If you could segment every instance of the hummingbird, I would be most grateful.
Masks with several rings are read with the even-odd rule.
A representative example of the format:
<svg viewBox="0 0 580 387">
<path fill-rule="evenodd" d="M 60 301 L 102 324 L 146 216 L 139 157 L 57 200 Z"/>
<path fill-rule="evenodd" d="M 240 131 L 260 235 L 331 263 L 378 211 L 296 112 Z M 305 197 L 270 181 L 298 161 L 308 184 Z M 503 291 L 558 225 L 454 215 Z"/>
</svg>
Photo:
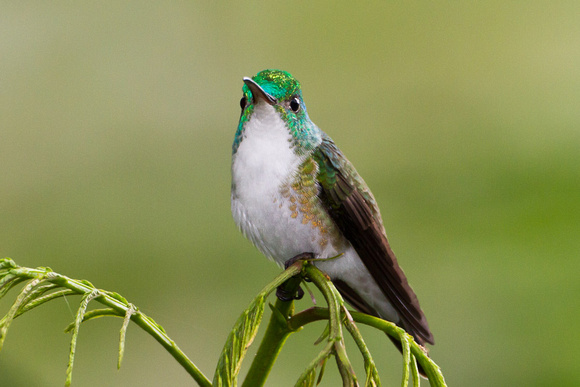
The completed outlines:
<svg viewBox="0 0 580 387">
<path fill-rule="evenodd" d="M 389 245 L 377 203 L 369 188 L 351 163 L 327 134 L 317 127 L 309 117 L 303 98 L 300 84 L 289 72 L 278 70 L 264 70 L 251 78 L 243 78 L 241 113 L 232 148 L 231 210 L 236 224 L 243 234 L 266 256 L 282 266 L 296 258 L 307 254 L 314 258 L 313 263 L 330 278 L 344 299 L 357 310 L 392 322 L 401 327 L 423 346 L 427 343 L 434 344 L 434 339 L 417 298 Z"/>
</svg>

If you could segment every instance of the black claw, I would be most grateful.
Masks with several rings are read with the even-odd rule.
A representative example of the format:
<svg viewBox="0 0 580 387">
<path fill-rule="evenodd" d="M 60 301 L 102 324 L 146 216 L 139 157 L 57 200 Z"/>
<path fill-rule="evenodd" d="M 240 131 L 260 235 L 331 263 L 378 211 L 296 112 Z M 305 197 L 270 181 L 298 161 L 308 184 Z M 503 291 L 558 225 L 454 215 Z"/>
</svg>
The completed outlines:
<svg viewBox="0 0 580 387">
<path fill-rule="evenodd" d="M 299 285 L 297 292 L 295 296 L 295 299 L 298 300 L 302 299 L 304 295 L 304 290 Z"/>
<path fill-rule="evenodd" d="M 299 274 L 291 278 L 277 288 L 276 292 L 276 296 L 282 301 L 286 301 L 297 300 L 302 299 L 304 295 L 304 291 L 299 285 L 302 279 Z M 300 260 L 306 260 L 315 258 L 313 253 L 301 253 L 290 259 L 286 261 L 284 265 L 286 269 L 296 262 Z"/>
<path fill-rule="evenodd" d="M 284 283 L 277 288 L 276 293 L 277 298 L 281 300 L 282 301 L 286 301 L 299 300 L 303 298 L 304 294 L 304 292 L 301 287 L 298 287 L 297 291 L 293 292 L 290 292 L 284 288 Z"/>
</svg>

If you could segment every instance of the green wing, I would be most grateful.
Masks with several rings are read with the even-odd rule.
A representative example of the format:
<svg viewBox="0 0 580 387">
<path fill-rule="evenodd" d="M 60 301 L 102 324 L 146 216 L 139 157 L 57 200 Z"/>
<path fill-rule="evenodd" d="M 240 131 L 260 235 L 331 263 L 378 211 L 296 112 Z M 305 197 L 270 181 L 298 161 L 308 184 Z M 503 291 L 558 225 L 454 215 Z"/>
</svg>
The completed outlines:
<svg viewBox="0 0 580 387">
<path fill-rule="evenodd" d="M 433 336 L 429 329 L 427 321 L 420 307 L 417 297 L 411 288 L 388 243 L 378 208 L 374 198 L 354 168 L 328 136 L 324 135 L 322 143 L 313 155 L 319 166 L 318 182 L 321 188 L 318 196 L 343 234 L 349 241 L 387 298 L 403 320 L 403 326 L 420 343 L 434 343 Z M 356 308 L 363 312 L 377 316 L 377 312 L 370 307 L 356 292 L 342 281 L 334 281 L 341 294 Z"/>
</svg>

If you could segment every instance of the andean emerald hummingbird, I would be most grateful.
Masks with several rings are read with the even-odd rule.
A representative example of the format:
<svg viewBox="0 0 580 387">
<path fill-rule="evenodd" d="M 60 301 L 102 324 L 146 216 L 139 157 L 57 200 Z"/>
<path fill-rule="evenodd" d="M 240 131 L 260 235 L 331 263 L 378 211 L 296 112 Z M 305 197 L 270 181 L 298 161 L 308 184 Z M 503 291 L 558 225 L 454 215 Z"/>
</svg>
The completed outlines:
<svg viewBox="0 0 580 387">
<path fill-rule="evenodd" d="M 307 252 L 316 258 L 339 257 L 332 259 L 316 259 L 314 264 L 329 276 L 345 300 L 358 310 L 393 322 L 405 329 L 420 344 L 435 343 L 416 296 L 411 288 L 388 243 L 378 206 L 370 190 L 352 165 L 327 134 L 320 130 L 309 118 L 298 81 L 287 72 L 278 70 L 264 70 L 252 78 L 244 78 L 241 114 L 233 145 L 232 166 L 231 207 L 236 224 L 247 238 L 264 254 L 282 266 L 291 259 Z"/>
</svg>

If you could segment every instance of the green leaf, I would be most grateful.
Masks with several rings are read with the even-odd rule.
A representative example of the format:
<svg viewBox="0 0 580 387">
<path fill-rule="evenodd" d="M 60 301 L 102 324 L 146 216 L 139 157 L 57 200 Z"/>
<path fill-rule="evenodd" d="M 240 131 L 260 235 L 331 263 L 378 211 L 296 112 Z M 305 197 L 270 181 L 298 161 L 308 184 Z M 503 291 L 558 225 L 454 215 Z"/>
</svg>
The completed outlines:
<svg viewBox="0 0 580 387">
<path fill-rule="evenodd" d="M 408 336 L 406 333 L 401 332 L 400 337 L 399 335 L 402 348 L 403 356 L 403 372 L 402 387 L 407 387 L 409 380 L 409 366 L 411 361 L 410 346 Z"/>
<path fill-rule="evenodd" d="M 29 278 L 22 278 L 10 273 L 5 274 L 0 280 L 0 298 L 1 298 L 12 288 L 22 282 L 27 280 Z"/>
<path fill-rule="evenodd" d="M 261 321 L 263 315 L 265 303 L 265 297 L 260 294 L 241 315 L 238 319 L 233 329 L 230 333 L 219 359 L 218 364 L 214 378 L 213 386 L 235 386 L 237 383 L 237 376 L 240 370 L 241 364 L 248 348 L 254 339 Z"/>
<path fill-rule="evenodd" d="M 69 360 L 66 373 L 66 377 L 65 386 L 70 386 L 72 379 L 72 373 L 73 369 L 76 346 L 80 325 L 82 322 L 87 308 L 90 301 L 97 297 L 101 296 L 101 292 L 96 289 L 91 292 L 86 294 L 83 296 L 78 310 L 76 316 L 70 345 Z"/>
<path fill-rule="evenodd" d="M 327 357 L 323 359 L 319 367 L 319 374 L 317 380 L 316 385 L 319 385 L 321 382 L 324 375 L 324 373 L 328 359 L 328 357 Z"/>
<path fill-rule="evenodd" d="M 125 304 L 129 304 L 127 300 L 122 296 L 119 294 L 115 292 L 106 292 L 107 294 L 108 295 L 117 300 Z"/>
<path fill-rule="evenodd" d="M 166 349 L 193 378 L 200 386 L 210 387 L 211 383 L 195 365 L 166 334 L 162 327 L 149 317 L 139 312 L 137 308 L 128 303 L 125 298 L 116 293 L 97 290 L 90 282 L 72 279 L 58 273 L 53 272 L 50 268 L 30 268 L 17 266 L 11 259 L 0 259 L 0 297 L 4 295 L 13 287 L 26 280 L 32 280 L 21 291 L 6 316 L 0 320 L 0 343 L 4 340 L 7 331 L 13 319 L 26 312 L 51 300 L 73 294 L 84 295 L 75 320 L 67 329 L 73 330 L 73 336 L 71 340 L 71 351 L 69 355 L 69 365 L 67 369 L 67 385 L 70 384 L 76 344 L 80 322 L 103 316 L 126 316 L 128 310 L 132 307 L 135 311 L 131 320 L 150 335 Z M 100 309 L 87 312 L 86 308 L 91 299 L 96 296 L 96 301 L 106 306 L 108 309 Z M 49 292 L 61 286 L 63 289 Z M 126 326 L 122 329 L 126 330 Z"/>
<path fill-rule="evenodd" d="M 15 316 L 16 317 L 47 302 L 51 300 L 69 295 L 78 294 L 74 291 L 69 289 L 63 289 L 56 291 L 37 298 L 28 302 L 25 306 L 21 308 Z M 56 284 L 55 287 L 59 287 Z"/>
<path fill-rule="evenodd" d="M 343 382 L 343 386 L 358 386 L 358 384 L 354 369 L 347 355 L 345 346 L 342 340 L 334 343 L 334 350 L 337 363 L 339 371 L 341 375 Z"/>
<path fill-rule="evenodd" d="M 14 261 L 12 259 L 8 258 L 3 258 L 1 259 L 0 260 L 0 270 L 2 270 L 16 267 L 16 265 Z"/>
<path fill-rule="evenodd" d="M 96 309 L 89 311 L 85 312 L 82 321 L 83 323 L 97 318 L 109 316 L 116 317 L 124 317 L 123 314 L 111 308 L 105 308 L 101 309 Z M 64 332 L 67 333 L 71 331 L 75 328 L 75 321 L 72 321 L 64 330 Z"/>
<path fill-rule="evenodd" d="M 30 302 L 32 302 L 46 292 L 59 286 L 50 283 L 41 278 L 38 278 L 39 282 L 36 283 L 36 285 L 32 286 L 25 297 L 23 299 L 21 304 L 13 317 L 15 318 L 22 314 L 28 306 Z"/>
<path fill-rule="evenodd" d="M 0 328 L 0 351 L 1 351 L 8 329 L 20 307 L 26 301 L 29 294 L 43 279 L 36 278 L 38 279 L 31 280 L 21 291 L 6 316 L 2 320 L 2 325 Z"/>
<path fill-rule="evenodd" d="M 319 344 L 329 337 L 330 331 L 330 325 L 328 324 L 326 324 L 324 329 L 320 335 L 314 343 L 314 345 L 318 345 Z"/>
<path fill-rule="evenodd" d="M 416 359 L 426 373 L 429 380 L 430 385 L 440 387 L 446 386 L 445 381 L 440 369 L 426 353 L 424 349 L 414 341 L 411 336 L 407 336 L 408 338 L 411 353 Z M 404 330 L 393 323 L 371 316 L 358 312 L 350 312 L 356 322 L 365 324 L 381 330 L 397 340 L 401 340 L 401 334 L 407 334 Z"/>
<path fill-rule="evenodd" d="M 413 378 L 413 386 L 415 387 L 419 387 L 420 385 L 420 378 L 418 370 L 417 361 L 415 357 L 416 356 L 412 356 L 411 361 L 412 370 Z"/>
<path fill-rule="evenodd" d="M 118 357 L 117 368 L 120 369 L 124 354 L 126 333 L 131 317 L 136 311 L 135 305 L 130 304 L 125 315 L 122 327 L 120 331 L 120 335 L 119 348 Z"/>
<path fill-rule="evenodd" d="M 313 386 L 316 379 L 316 369 L 321 366 L 321 373 L 323 373 L 323 369 L 325 365 L 328 358 L 332 353 L 334 346 L 333 342 L 328 342 L 325 346 L 319 353 L 311 362 L 303 372 L 298 379 L 295 385 L 296 387 L 301 386 Z"/>
<path fill-rule="evenodd" d="M 365 382 L 365 386 L 381 386 L 380 380 L 376 366 L 360 332 L 353 319 L 349 311 L 343 305 L 343 309 L 346 317 L 344 321 L 345 326 L 353 338 L 359 349 L 363 357 L 365 368 L 366 377 Z"/>
<path fill-rule="evenodd" d="M 299 261 L 289 267 L 266 286 L 251 303 L 238 319 L 228 337 L 219 358 L 213 381 L 213 386 L 232 386 L 237 384 L 237 377 L 241 367 L 241 364 L 248 348 L 254 339 L 262 319 L 267 296 L 279 286 L 296 275 L 300 274 L 303 263 Z M 248 381 L 248 376 L 252 381 L 252 366 L 245 381 Z M 267 354 L 272 358 L 275 354 Z M 259 353 L 256 358 L 260 358 Z M 287 326 L 287 322 L 283 325 Z M 268 375 L 261 375 L 265 377 Z"/>
<path fill-rule="evenodd" d="M 321 271 L 311 264 L 308 263 L 304 265 L 304 269 L 308 277 L 319 289 L 322 293 L 327 303 L 329 310 L 329 333 L 328 340 L 333 346 L 333 351 L 335 355 L 338 368 L 342 378 L 344 386 L 353 386 L 358 385 L 355 373 L 351 363 L 347 355 L 342 330 L 342 317 L 341 312 L 344 308 L 344 301 L 330 280 Z"/>
</svg>

